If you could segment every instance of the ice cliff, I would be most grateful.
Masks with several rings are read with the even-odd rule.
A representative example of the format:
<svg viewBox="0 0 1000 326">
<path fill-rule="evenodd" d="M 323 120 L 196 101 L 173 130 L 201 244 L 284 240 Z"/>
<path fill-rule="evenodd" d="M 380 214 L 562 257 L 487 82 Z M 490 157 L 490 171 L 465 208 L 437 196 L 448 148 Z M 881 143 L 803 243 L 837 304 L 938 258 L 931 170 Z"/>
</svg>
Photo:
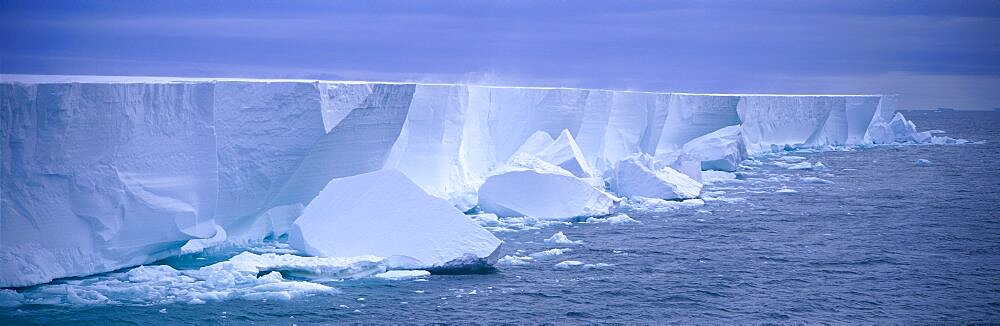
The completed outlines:
<svg viewBox="0 0 1000 326">
<path fill-rule="evenodd" d="M 393 168 L 402 174 L 381 178 L 402 186 L 387 192 L 419 203 L 426 193 L 454 206 L 447 217 L 478 206 L 481 185 L 494 178 L 490 202 L 513 214 L 532 210 L 560 215 L 575 214 L 571 208 L 508 204 L 503 200 L 518 188 L 502 179 L 526 178 L 549 184 L 545 177 L 580 188 L 571 178 L 595 176 L 598 180 L 578 179 L 595 189 L 579 190 L 594 199 L 577 199 L 602 206 L 589 212 L 611 211 L 618 198 L 604 192 L 601 177 L 635 154 L 678 157 L 688 142 L 728 127 L 723 140 L 702 139 L 687 148 L 711 148 L 711 153 L 682 153 L 682 157 L 704 157 L 703 167 L 731 167 L 743 156 L 787 147 L 864 144 L 923 139 L 902 116 L 894 117 L 896 99 L 892 96 L 762 95 L 677 94 L 560 88 L 534 88 L 436 84 L 272 80 L 4 75 L 0 84 L 0 191 L 0 287 L 27 286 L 60 277 L 87 275 L 142 264 L 226 241 L 251 241 L 284 234 L 303 225 L 346 225 L 352 219 L 380 219 L 354 210 L 347 216 L 319 209 L 347 204 L 309 205 L 324 190 L 323 200 L 344 200 L 351 183 L 330 181 Z M 564 173 L 525 168 L 523 178 L 516 175 L 509 162 L 524 153 Z M 658 190 L 671 178 L 695 181 L 672 169 L 670 176 L 636 165 L 618 178 L 659 175 Z M 444 263 L 447 257 L 422 256 L 410 258 Z M 326 251 L 349 250 L 332 239 Z M 491 255 L 492 249 L 476 247 L 470 254 Z M 379 226 L 379 221 L 366 221 L 358 230 Z M 493 249 L 500 242 L 478 233 Z M 376 194 L 388 189 L 358 187 Z M 394 241 L 393 234 L 379 234 L 386 241 Z M 293 225 L 305 211 L 309 219 Z M 679 198 L 692 197 L 686 189 Z"/>
</svg>

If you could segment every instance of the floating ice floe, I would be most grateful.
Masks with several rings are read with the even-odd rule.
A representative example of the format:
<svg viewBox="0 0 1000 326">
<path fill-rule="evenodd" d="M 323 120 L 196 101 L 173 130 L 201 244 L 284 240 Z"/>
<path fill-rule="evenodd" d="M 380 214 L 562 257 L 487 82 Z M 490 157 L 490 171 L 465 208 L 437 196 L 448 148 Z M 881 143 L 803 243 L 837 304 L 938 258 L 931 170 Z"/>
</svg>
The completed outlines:
<svg viewBox="0 0 1000 326">
<path fill-rule="evenodd" d="M 487 179 L 479 189 L 479 207 L 483 210 L 503 217 L 512 216 L 528 216 L 543 219 L 567 219 L 576 217 L 599 216 L 611 214 L 617 206 L 620 199 L 595 187 L 564 169 L 526 154 L 514 155 L 511 161 Z"/>
<path fill-rule="evenodd" d="M 613 225 L 622 224 L 642 224 L 641 222 L 636 220 L 625 214 L 620 213 L 609 217 L 603 218 L 590 217 L 585 221 L 588 223 L 608 223 Z"/>
<path fill-rule="evenodd" d="M 543 241 L 547 244 L 555 244 L 559 245 L 560 244 L 564 245 L 581 244 L 583 243 L 583 241 L 577 240 L 571 240 L 561 231 L 554 234 L 550 237 Z"/>
<path fill-rule="evenodd" d="M 374 255 L 387 257 L 390 264 L 397 268 L 416 269 L 451 267 L 469 264 L 490 263 L 496 260 L 501 241 L 460 212 L 444 199 L 430 196 L 397 170 L 382 170 L 374 172 L 332 180 L 305 209 L 302 215 L 295 222 L 289 234 L 289 244 L 311 255 L 327 257 L 348 257 L 362 255 Z"/>
<path fill-rule="evenodd" d="M 806 161 L 795 163 L 787 163 L 779 161 L 775 161 L 770 163 L 774 164 L 773 165 L 790 170 L 823 170 L 827 167 L 821 162 L 811 163 Z"/>
<path fill-rule="evenodd" d="M 565 269 L 577 266 L 581 266 L 585 264 L 584 263 L 579 261 L 571 260 L 566 260 L 568 261 L 563 261 L 558 263 L 554 265 L 554 268 Z"/>
<path fill-rule="evenodd" d="M 5 289 L 0 296 L 0 304 L 12 305 L 27 304 L 68 304 L 77 305 L 100 304 L 134 304 L 139 305 L 181 303 L 198 304 L 229 299 L 262 300 L 287 300 L 305 296 L 337 293 L 336 289 L 320 283 L 285 279 L 289 277 L 313 280 L 330 280 L 369 277 L 387 271 L 382 257 L 368 256 L 337 258 L 306 257 L 282 254 L 268 254 L 260 255 L 244 252 L 225 261 L 192 270 L 178 269 L 165 265 L 140 266 L 124 272 L 116 272 L 75 280 L 66 280 L 26 289 L 20 293 Z"/>
<path fill-rule="evenodd" d="M 504 266 L 520 266 L 529 264 L 533 259 L 532 257 L 528 256 L 522 256 L 506 255 L 498 260 L 497 265 Z"/>
<path fill-rule="evenodd" d="M 921 166 L 927 166 L 932 165 L 932 162 L 930 160 L 924 159 L 918 159 L 914 161 L 914 165 Z"/>
<path fill-rule="evenodd" d="M 547 250 L 530 254 L 529 257 L 536 259 L 544 259 L 559 256 L 565 253 L 572 251 L 572 249 L 566 248 L 555 248 Z"/>
<path fill-rule="evenodd" d="M 702 206 L 706 203 L 703 199 L 689 199 L 681 201 L 658 199 L 660 198 L 631 197 L 623 204 L 623 208 L 633 211 L 644 212 L 669 212 L 684 208 L 690 208 Z"/>
<path fill-rule="evenodd" d="M 788 188 L 783 188 L 776 190 L 775 193 L 782 194 L 794 194 L 799 192 L 795 190 Z"/>
<path fill-rule="evenodd" d="M 381 279 L 390 280 L 405 280 L 419 278 L 429 276 L 431 273 L 425 270 L 392 270 L 373 275 L 372 277 Z"/>
<path fill-rule="evenodd" d="M 615 166 L 612 174 L 612 178 L 608 181 L 611 191 L 621 196 L 628 197 L 643 197 L 667 199 L 683 199 L 696 198 L 700 192 L 702 184 L 689 177 L 669 167 L 664 167 L 659 169 L 651 168 L 650 157 L 643 155 L 635 155 L 618 162 Z"/>
</svg>

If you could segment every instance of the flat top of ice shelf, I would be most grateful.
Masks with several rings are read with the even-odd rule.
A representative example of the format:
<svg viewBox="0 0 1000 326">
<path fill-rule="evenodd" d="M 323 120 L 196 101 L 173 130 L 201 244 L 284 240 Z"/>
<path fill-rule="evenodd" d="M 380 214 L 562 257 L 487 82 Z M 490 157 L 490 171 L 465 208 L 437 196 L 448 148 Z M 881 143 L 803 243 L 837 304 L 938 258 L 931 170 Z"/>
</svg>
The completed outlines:
<svg viewBox="0 0 1000 326">
<path fill-rule="evenodd" d="M 42 84 L 47 83 L 117 83 L 127 84 L 134 83 L 178 83 L 211 82 L 286 82 L 352 84 L 384 84 L 407 85 L 433 85 L 448 86 L 459 85 L 478 86 L 494 88 L 552 89 L 574 89 L 640 93 L 712 96 L 777 96 L 800 97 L 825 97 L 882 96 L 882 94 L 745 94 L 735 93 L 731 94 L 715 93 L 654 92 L 576 88 L 568 87 L 506 86 L 471 84 L 432 83 L 414 82 L 353 81 L 339 80 L 293 79 L 228 78 L 200 77 L 135 76 L 107 76 L 85 75 L 33 75 L 11 74 L 0 74 L 0 83 Z"/>
</svg>

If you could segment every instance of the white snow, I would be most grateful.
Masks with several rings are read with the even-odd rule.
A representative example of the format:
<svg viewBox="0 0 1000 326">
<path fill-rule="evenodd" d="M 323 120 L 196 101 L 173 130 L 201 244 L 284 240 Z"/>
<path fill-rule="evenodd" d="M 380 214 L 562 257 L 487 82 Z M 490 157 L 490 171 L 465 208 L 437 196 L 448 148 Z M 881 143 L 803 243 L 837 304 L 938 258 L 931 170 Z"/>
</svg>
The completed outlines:
<svg viewBox="0 0 1000 326">
<path fill-rule="evenodd" d="M 398 170 L 382 170 L 374 172 L 331 180 L 295 222 L 289 235 L 289 244 L 311 255 L 327 257 L 346 257 L 368 255 L 387 257 L 393 266 L 398 268 L 421 269 L 496 260 L 497 250 L 501 241 L 467 217 L 443 199 L 428 195 Z"/>
<path fill-rule="evenodd" d="M 645 197 L 667 199 L 685 199 L 698 197 L 702 184 L 679 172 L 669 167 L 665 167 L 657 169 L 651 168 L 650 157 L 643 155 L 635 155 L 618 162 L 615 166 L 609 183 L 611 191 L 621 196 L 628 197 Z"/>
<path fill-rule="evenodd" d="M 0 145 L 0 287 L 29 286 L 57 278 L 106 272 L 229 243 L 244 243 L 285 234 L 291 224 L 308 209 L 332 180 L 395 168 L 425 192 L 464 212 L 478 204 L 496 209 L 497 215 L 562 219 L 613 214 L 618 199 L 603 191 L 603 177 L 620 161 L 637 154 L 676 158 L 645 166 L 657 175 L 667 166 L 698 181 L 700 172 L 693 168 L 682 147 L 704 136 L 737 125 L 748 154 L 759 154 L 777 149 L 905 142 L 960 143 L 964 141 L 917 132 L 913 124 L 895 112 L 897 97 L 880 95 L 779 95 L 659 93 L 560 88 L 342 81 L 153 77 L 3 75 L 0 88 L 4 103 Z M 507 163 L 518 154 L 529 154 L 558 169 L 538 168 L 508 169 Z M 407 213 L 394 218 L 382 213 L 376 218 L 361 218 L 375 228 L 406 220 Z M 732 144 L 717 135 L 701 138 L 730 152 Z M 425 210 L 421 200 L 395 211 Z M 101 301 L 100 296 L 77 293 L 79 299 Z M 490 246 L 470 245 L 466 250 L 479 252 Z M 379 232 L 363 238 L 376 242 Z"/>
</svg>

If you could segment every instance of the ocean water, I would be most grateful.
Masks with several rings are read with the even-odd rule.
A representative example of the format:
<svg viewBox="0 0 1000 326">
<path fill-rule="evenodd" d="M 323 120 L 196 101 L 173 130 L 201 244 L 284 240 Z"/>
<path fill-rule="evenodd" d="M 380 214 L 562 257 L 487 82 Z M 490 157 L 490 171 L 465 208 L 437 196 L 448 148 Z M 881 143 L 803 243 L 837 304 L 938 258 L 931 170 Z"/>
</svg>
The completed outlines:
<svg viewBox="0 0 1000 326">
<path fill-rule="evenodd" d="M 453 275 L 436 275 L 393 281 L 366 279 L 326 282 L 338 292 L 283 300 L 225 300 L 203 304 L 57 305 L 36 304 L 0 308 L 0 324 L 40 323 L 133 324 L 161 323 L 234 324 L 300 324 L 362 322 L 532 322 L 819 323 L 923 323 L 1000 322 L 1000 179 L 996 162 L 1000 157 L 1000 112 L 905 112 L 921 130 L 944 129 L 948 136 L 984 142 L 962 145 L 905 145 L 827 152 L 800 151 L 759 158 L 760 164 L 738 173 L 738 179 L 706 185 L 704 204 L 673 209 L 626 211 L 637 223 L 557 223 L 495 233 L 505 241 L 504 256 L 521 257 L 555 248 L 570 249 L 560 255 L 540 256 L 514 264 L 507 258 L 493 270 Z M 799 155 L 811 164 L 822 161 L 824 168 L 792 170 L 778 165 Z M 560 231 L 579 244 L 548 244 L 544 240 Z M 580 261 L 580 265 L 563 267 L 563 261 Z M 184 268 L 186 263 L 174 261 L 175 268 Z"/>
</svg>

